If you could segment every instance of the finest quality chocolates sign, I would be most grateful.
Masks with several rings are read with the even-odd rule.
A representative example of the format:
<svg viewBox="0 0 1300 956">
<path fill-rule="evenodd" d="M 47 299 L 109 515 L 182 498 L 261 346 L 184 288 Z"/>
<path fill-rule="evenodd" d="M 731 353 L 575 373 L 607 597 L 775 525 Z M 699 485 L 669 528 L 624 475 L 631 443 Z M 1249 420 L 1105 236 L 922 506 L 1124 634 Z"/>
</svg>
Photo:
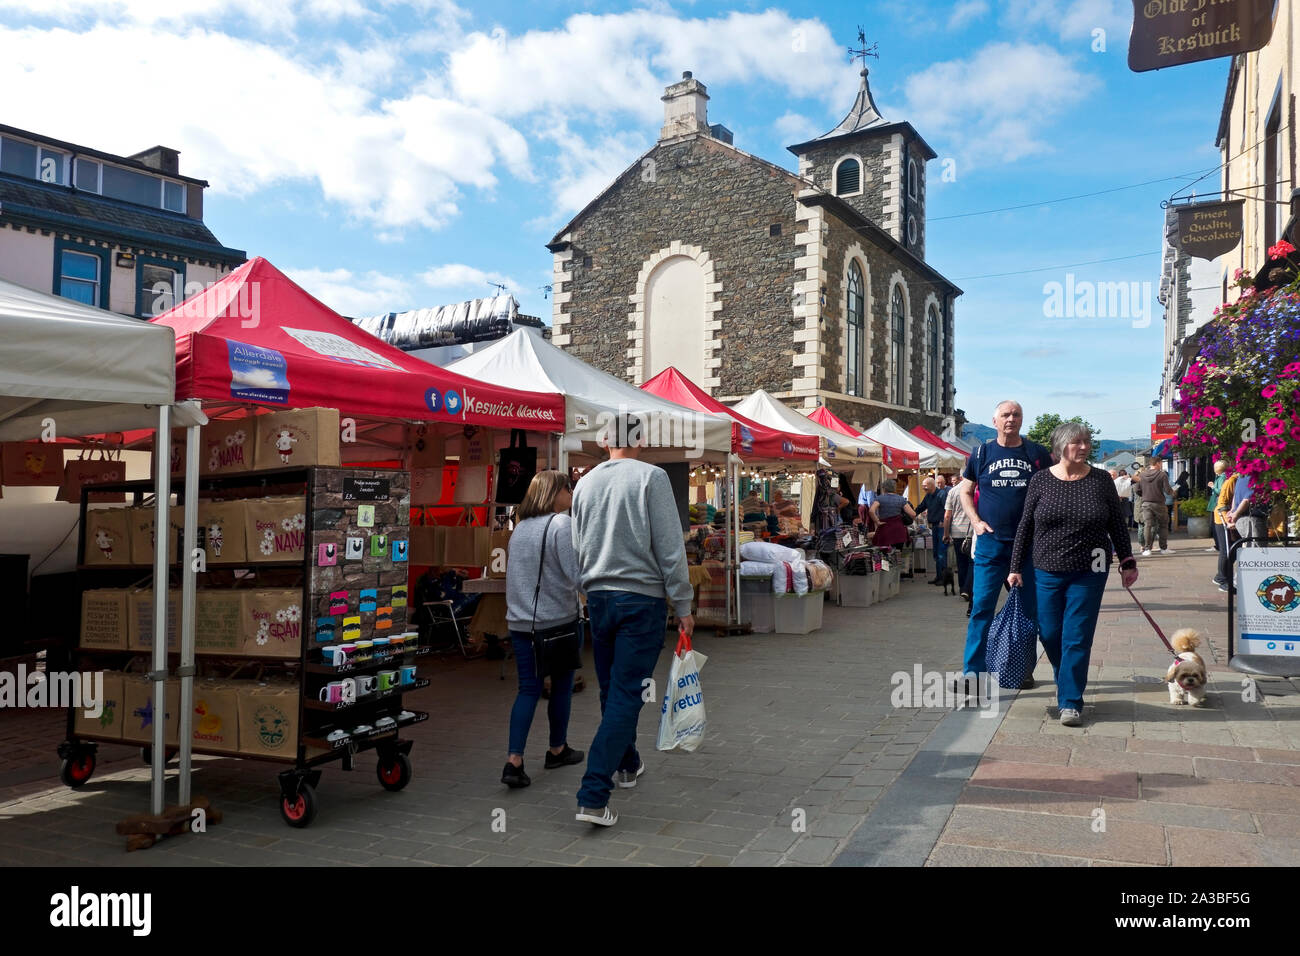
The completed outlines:
<svg viewBox="0 0 1300 956">
<path fill-rule="evenodd" d="M 1178 232 L 1180 249 L 1188 255 L 1208 260 L 1212 260 L 1237 247 L 1242 239 L 1242 213 L 1244 199 L 1222 202 L 1198 203 L 1178 208 Z"/>
<path fill-rule="evenodd" d="M 1274 0 L 1133 0 L 1135 12 L 1128 57 L 1130 70 L 1141 72 L 1255 51 L 1266 45 L 1272 36 Z"/>
</svg>

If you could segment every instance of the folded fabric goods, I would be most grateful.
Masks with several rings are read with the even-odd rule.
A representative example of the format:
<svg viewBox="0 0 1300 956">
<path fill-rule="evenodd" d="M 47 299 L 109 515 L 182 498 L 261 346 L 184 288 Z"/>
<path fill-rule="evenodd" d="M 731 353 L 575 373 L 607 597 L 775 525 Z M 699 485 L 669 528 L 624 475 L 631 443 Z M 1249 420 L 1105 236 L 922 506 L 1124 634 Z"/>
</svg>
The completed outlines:
<svg viewBox="0 0 1300 956">
<path fill-rule="evenodd" d="M 834 576 L 831 568 L 825 563 L 819 560 L 811 560 L 806 563 L 807 571 L 811 590 L 828 590 L 832 585 Z"/>
<path fill-rule="evenodd" d="M 698 608 L 698 616 L 703 619 L 714 620 L 725 620 L 726 616 L 728 583 L 725 566 L 721 562 L 706 560 L 702 566 L 709 576 L 709 581 L 700 585 Z"/>
<path fill-rule="evenodd" d="M 742 576 L 755 577 L 771 577 L 777 569 L 778 565 L 772 563 L 764 562 L 742 561 L 740 565 L 740 572 Z"/>
<path fill-rule="evenodd" d="M 804 557 L 801 551 L 770 543 L 757 541 L 742 544 L 740 548 L 741 560 L 769 562 L 773 563 L 803 561 Z"/>
</svg>

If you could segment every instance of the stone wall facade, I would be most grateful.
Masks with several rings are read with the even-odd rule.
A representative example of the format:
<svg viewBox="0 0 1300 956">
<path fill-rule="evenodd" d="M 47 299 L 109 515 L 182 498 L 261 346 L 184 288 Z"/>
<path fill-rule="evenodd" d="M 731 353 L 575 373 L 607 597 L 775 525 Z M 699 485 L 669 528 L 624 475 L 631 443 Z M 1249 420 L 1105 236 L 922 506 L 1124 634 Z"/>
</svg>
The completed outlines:
<svg viewBox="0 0 1300 956">
<path fill-rule="evenodd" d="M 867 136 L 860 136 L 804 147 L 799 156 L 799 174 L 825 192 L 835 195 L 834 172 L 841 159 L 852 156 L 861 160 L 863 169 L 861 195 L 840 197 L 859 212 L 879 225 L 884 226 L 886 217 L 884 201 L 884 181 L 889 169 L 886 149 L 889 141 Z"/>
</svg>

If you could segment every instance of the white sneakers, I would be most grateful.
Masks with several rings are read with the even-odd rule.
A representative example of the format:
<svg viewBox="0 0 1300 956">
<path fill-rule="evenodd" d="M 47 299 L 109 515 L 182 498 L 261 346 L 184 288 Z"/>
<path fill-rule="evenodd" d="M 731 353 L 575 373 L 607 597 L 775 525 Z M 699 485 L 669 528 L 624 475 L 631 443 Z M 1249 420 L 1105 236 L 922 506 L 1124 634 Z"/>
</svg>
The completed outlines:
<svg viewBox="0 0 1300 956">
<path fill-rule="evenodd" d="M 608 805 L 603 808 L 587 808 L 579 806 L 575 817 L 576 821 L 590 823 L 594 825 L 608 827 L 614 825 L 617 821 L 617 815 Z"/>
<path fill-rule="evenodd" d="M 1146 549 L 1141 552 L 1143 557 L 1151 556 L 1152 550 Z"/>
</svg>

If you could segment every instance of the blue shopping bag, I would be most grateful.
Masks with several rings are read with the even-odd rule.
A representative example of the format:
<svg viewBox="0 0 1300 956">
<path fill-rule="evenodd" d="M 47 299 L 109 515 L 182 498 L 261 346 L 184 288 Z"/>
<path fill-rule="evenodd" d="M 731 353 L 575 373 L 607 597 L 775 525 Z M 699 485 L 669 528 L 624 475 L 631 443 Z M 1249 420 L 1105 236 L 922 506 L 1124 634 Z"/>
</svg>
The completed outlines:
<svg viewBox="0 0 1300 956">
<path fill-rule="evenodd" d="M 1027 675 L 1031 673 L 1036 659 L 1037 623 L 1028 617 L 1023 608 L 1020 587 L 1013 587 L 1007 600 L 991 623 L 986 652 L 986 661 L 989 672 L 997 675 L 999 687 L 1006 689 L 1018 689 Z"/>
</svg>

